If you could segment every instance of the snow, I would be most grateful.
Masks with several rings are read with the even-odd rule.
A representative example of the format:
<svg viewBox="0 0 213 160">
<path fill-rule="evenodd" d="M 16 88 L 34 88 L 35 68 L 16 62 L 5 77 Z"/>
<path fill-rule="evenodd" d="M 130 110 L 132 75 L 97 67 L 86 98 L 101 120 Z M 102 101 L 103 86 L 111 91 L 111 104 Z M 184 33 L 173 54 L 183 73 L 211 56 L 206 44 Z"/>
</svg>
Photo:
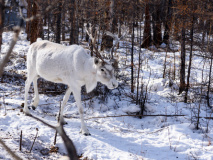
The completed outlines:
<svg viewBox="0 0 213 160">
<path fill-rule="evenodd" d="M 156 115 L 160 114 L 169 115 L 186 115 L 169 117 L 161 116 L 146 116 L 141 119 L 133 116 L 119 116 L 138 112 L 140 108 L 132 102 L 128 80 L 125 85 L 120 79 L 120 84 L 123 88 L 119 88 L 111 91 L 104 101 L 98 96 L 88 99 L 85 98 L 82 102 L 84 107 L 85 121 L 92 136 L 84 136 L 79 133 L 81 125 L 77 107 L 72 94 L 65 108 L 65 119 L 68 124 L 64 126 L 66 133 L 73 141 L 79 155 L 83 158 L 103 160 L 134 160 L 138 159 L 153 160 L 177 160 L 192 159 L 209 160 L 213 160 L 213 147 L 212 143 L 213 135 L 213 125 L 212 121 L 204 118 L 200 119 L 200 129 L 196 130 L 194 118 L 199 105 L 196 101 L 196 95 L 190 91 L 189 95 L 196 102 L 187 104 L 183 103 L 180 95 L 178 95 L 178 86 L 177 82 L 162 77 L 165 52 L 154 52 L 143 49 L 143 58 L 150 61 L 144 60 L 143 69 L 143 79 L 139 80 L 148 86 L 148 100 L 145 106 L 145 114 L 150 115 Z M 49 150 L 53 144 L 55 131 L 41 123 L 23 114 L 21 105 L 24 101 L 24 80 L 16 83 L 12 82 L 10 83 L 6 82 L 0 83 L 0 138 L 18 155 L 23 159 L 58 159 L 67 154 L 62 140 L 58 135 L 56 146 L 60 148 L 57 153 L 53 152 L 46 155 L 42 155 L 42 151 Z M 50 124 L 57 125 L 56 115 L 58 114 L 60 103 L 62 101 L 64 94 L 54 96 L 49 94 L 40 94 L 40 102 L 37 110 L 31 110 L 32 114 L 43 119 Z M 23 33 L 15 47 L 10 64 L 4 70 L 14 70 L 18 73 L 25 74 L 26 65 L 22 65 L 29 46 L 29 42 L 25 40 L 26 35 Z M 191 81 L 194 83 L 201 81 L 200 75 L 203 64 L 196 68 L 196 64 L 193 64 L 192 77 Z M 4 32 L 3 39 L 2 54 L 7 50 L 12 34 L 11 32 Z M 129 70 L 124 69 L 122 61 L 125 56 L 125 50 L 119 48 L 118 52 L 120 59 L 121 75 L 130 74 Z M 0 159 L 8 160 L 13 159 L 0 144 Z M 201 117 L 210 117 L 212 112 L 208 110 L 205 104 L 201 104 Z M 19 151 L 20 132 L 23 131 L 22 150 Z M 29 152 L 36 134 L 38 128 L 38 136 L 31 152 Z M 31 90 L 29 101 L 32 102 L 33 94 Z M 195 62 L 203 63 L 198 57 Z M 138 59 L 136 54 L 134 63 L 137 63 Z M 168 53 L 172 59 L 173 53 Z M 208 72 L 208 67 L 206 67 L 205 73 Z M 208 132 L 205 131 L 208 126 Z"/>
</svg>

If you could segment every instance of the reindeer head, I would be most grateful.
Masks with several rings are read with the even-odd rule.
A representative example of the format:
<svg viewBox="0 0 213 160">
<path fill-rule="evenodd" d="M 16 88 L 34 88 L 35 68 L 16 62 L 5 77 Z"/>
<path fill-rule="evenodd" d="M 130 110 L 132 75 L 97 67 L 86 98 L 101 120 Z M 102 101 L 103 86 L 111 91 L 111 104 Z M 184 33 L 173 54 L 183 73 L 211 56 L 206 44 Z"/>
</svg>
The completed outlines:
<svg viewBox="0 0 213 160">
<path fill-rule="evenodd" d="M 110 89 L 112 89 L 117 88 L 118 84 L 118 82 L 115 77 L 114 72 L 114 68 L 111 62 L 107 61 L 103 61 L 98 59 L 99 58 L 94 58 L 94 61 L 97 67 L 97 81 L 100 82 L 105 85 Z"/>
<path fill-rule="evenodd" d="M 97 81 L 100 82 L 105 85 L 110 89 L 113 89 L 117 87 L 118 85 L 118 83 L 114 75 L 114 69 L 113 65 L 114 61 L 112 60 L 111 60 L 112 62 L 104 60 L 95 44 L 96 44 L 96 40 L 97 32 L 95 29 L 94 37 L 93 38 L 92 30 L 93 30 L 91 26 L 90 25 L 89 31 L 86 27 L 85 29 L 90 38 L 92 42 L 91 44 L 92 44 L 94 50 L 95 50 L 94 54 L 99 58 L 94 58 L 94 63 L 97 67 Z"/>
</svg>

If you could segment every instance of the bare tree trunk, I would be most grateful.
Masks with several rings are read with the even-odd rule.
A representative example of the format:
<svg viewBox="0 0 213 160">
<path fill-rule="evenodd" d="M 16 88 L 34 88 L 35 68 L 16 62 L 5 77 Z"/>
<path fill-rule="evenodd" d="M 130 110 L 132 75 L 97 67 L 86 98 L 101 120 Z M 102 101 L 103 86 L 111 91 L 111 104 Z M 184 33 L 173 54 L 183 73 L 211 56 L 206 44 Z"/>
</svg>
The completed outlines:
<svg viewBox="0 0 213 160">
<path fill-rule="evenodd" d="M 113 6 L 110 6 L 111 1 L 114 1 L 112 0 L 107 0 L 106 3 L 106 7 L 107 9 L 105 11 L 104 23 L 103 28 L 104 31 L 110 31 L 111 33 L 112 26 L 111 28 L 110 22 L 112 22 L 112 17 L 113 19 L 112 15 L 109 10 L 113 11 L 111 10 L 114 10 L 110 8 Z M 101 49 L 102 50 L 107 49 L 105 50 L 110 50 L 111 47 L 112 49 L 113 43 L 113 39 L 112 37 L 105 34 L 104 34 L 102 38 Z"/>
<path fill-rule="evenodd" d="M 190 41 L 191 39 L 190 43 L 191 41 L 190 46 L 190 52 L 189 61 L 188 72 L 187 79 L 186 90 L 184 102 L 187 103 L 187 99 L 189 87 L 189 81 L 191 70 L 192 56 L 193 42 L 194 27 L 194 15 L 193 15 L 191 24 L 192 26 L 191 25 L 190 36 Z"/>
<path fill-rule="evenodd" d="M 180 72 L 180 81 L 179 94 L 181 94 L 185 89 L 185 55 L 186 57 L 185 48 L 185 43 L 186 39 L 185 34 L 185 26 L 183 26 L 182 30 L 181 45 L 181 57 Z"/>
<path fill-rule="evenodd" d="M 150 1 L 146 0 L 145 15 L 145 23 L 143 37 L 143 42 L 141 46 L 143 48 L 148 48 L 150 46 L 151 42 L 151 32 L 150 19 L 149 6 L 148 2 Z"/>
<path fill-rule="evenodd" d="M 63 7 L 62 5 L 63 9 L 62 14 L 62 31 L 61 29 L 62 33 L 62 41 L 65 41 L 65 12 L 64 8 L 65 10 L 65 6 L 63 3 Z"/>
<path fill-rule="evenodd" d="M 30 18 L 32 15 L 32 10 L 31 6 L 32 8 L 31 1 L 32 0 L 27 0 L 28 5 L 27 6 L 27 18 Z M 28 21 L 27 23 L 26 21 L 26 28 L 27 38 L 28 42 L 30 39 L 30 32 L 31 34 L 30 30 L 31 26 L 30 28 L 31 22 L 32 21 Z"/>
<path fill-rule="evenodd" d="M 153 19 L 153 41 L 154 45 L 159 46 L 162 42 L 162 38 L 161 23 L 160 16 L 161 10 L 161 6 L 160 4 L 156 4 L 154 7 L 154 11 L 152 15 Z M 157 2 L 155 3 L 160 3 L 158 2 Z"/>
<path fill-rule="evenodd" d="M 139 102 L 139 80 L 140 76 L 141 62 L 141 46 L 139 52 L 139 57 L 138 62 L 139 60 L 138 69 L 138 73 L 137 82 L 137 86 L 136 101 L 136 106 Z M 139 24 L 139 43 L 140 45 L 142 40 L 141 37 L 142 39 L 141 34 L 141 24 Z"/>
<path fill-rule="evenodd" d="M 185 89 L 185 63 L 186 51 L 185 46 L 186 36 L 186 32 L 185 34 L 186 30 L 185 26 L 186 24 L 185 20 L 186 16 L 185 18 L 186 15 L 183 12 L 182 17 L 183 18 L 181 18 L 183 22 L 182 21 L 183 25 L 182 23 L 181 39 L 181 57 L 180 72 L 180 81 L 179 94 L 181 94 Z M 181 2 L 183 3 L 184 6 L 186 2 L 185 1 Z"/>
<path fill-rule="evenodd" d="M 74 29 L 75 25 L 74 27 L 75 23 L 75 0 L 71 0 L 71 4 L 70 15 L 71 26 L 70 37 L 70 45 L 73 44 L 74 44 Z"/>
<path fill-rule="evenodd" d="M 213 54 L 211 51 L 211 60 L 210 65 L 209 78 L 208 86 L 207 95 L 207 103 L 208 107 L 211 107 L 210 101 L 209 98 L 210 100 L 209 96 L 210 90 L 211 81 L 211 77 L 212 73 L 211 75 L 212 70 L 213 60 Z"/>
<path fill-rule="evenodd" d="M 38 30 L 37 37 L 44 39 L 43 29 L 44 23 L 43 18 L 38 18 Z M 44 1 L 38 0 L 37 1 L 37 3 L 42 5 L 41 6 L 41 7 L 38 8 L 38 13 L 40 13 L 41 14 L 44 9 L 45 11 L 44 5 Z"/>
<path fill-rule="evenodd" d="M 208 107 L 212 108 L 211 104 L 210 103 L 210 97 L 209 97 L 211 82 L 211 77 L 212 73 L 210 72 L 212 72 L 213 58 L 213 52 L 211 46 L 209 44 L 211 33 L 211 22 L 210 24 L 209 32 L 208 45 L 208 51 L 210 52 L 211 56 L 210 66 L 209 77 L 208 85 L 207 94 L 207 103 Z"/>
<path fill-rule="evenodd" d="M 168 8 L 166 17 L 165 28 L 164 32 L 163 41 L 166 45 L 167 44 L 169 43 L 170 31 L 171 25 L 172 21 L 171 23 L 172 15 L 172 0 L 168 0 Z"/>
<path fill-rule="evenodd" d="M 62 0 L 59 0 L 58 4 L 58 8 L 57 6 L 58 10 L 57 16 L 56 27 L 56 43 L 60 43 L 61 37 L 61 19 L 62 5 Z"/>
<path fill-rule="evenodd" d="M 134 93 L 134 22 L 132 22 L 132 41 L 131 56 L 131 92 Z"/>
<path fill-rule="evenodd" d="M 76 13 L 76 6 L 77 8 L 76 3 L 78 1 L 74 0 L 71 0 L 71 4 L 70 15 L 71 26 L 70 37 L 70 44 L 78 44 L 78 36 L 75 35 L 78 35 L 76 20 L 77 20 L 76 17 L 77 16 Z"/>
<path fill-rule="evenodd" d="M 30 36 L 30 40 L 31 44 L 37 40 L 38 28 L 38 22 L 39 22 L 38 18 L 36 18 L 32 20 L 31 25 Z M 36 2 L 36 0 L 33 0 L 32 9 L 32 14 L 34 17 L 37 13 L 38 8 Z"/>
<path fill-rule="evenodd" d="M 2 40 L 2 36 L 4 25 L 4 0 L 0 0 L 0 53 L 1 51 Z"/>
</svg>

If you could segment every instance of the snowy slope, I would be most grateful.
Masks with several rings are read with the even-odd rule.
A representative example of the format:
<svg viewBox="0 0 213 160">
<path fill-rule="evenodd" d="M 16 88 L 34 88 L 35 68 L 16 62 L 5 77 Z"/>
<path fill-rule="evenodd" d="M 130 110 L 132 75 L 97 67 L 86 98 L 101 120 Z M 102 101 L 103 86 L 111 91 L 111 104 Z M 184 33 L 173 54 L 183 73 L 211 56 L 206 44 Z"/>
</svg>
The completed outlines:
<svg viewBox="0 0 213 160">
<path fill-rule="evenodd" d="M 204 118 L 200 118 L 200 130 L 195 130 L 194 119 L 195 111 L 198 107 L 198 103 L 185 104 L 181 101 L 181 97 L 177 95 L 178 91 L 176 82 L 171 88 L 168 84 L 170 80 L 162 78 L 164 56 L 164 52 L 154 52 L 143 50 L 143 58 L 149 61 L 144 60 L 143 69 L 143 81 L 148 87 L 148 103 L 146 103 L 146 110 L 145 114 L 152 115 L 164 114 L 165 115 L 186 115 L 184 116 L 169 117 L 159 116 L 145 117 L 141 118 L 124 116 L 120 117 L 109 117 L 112 116 L 127 115 L 127 113 L 137 111 L 139 107 L 132 103 L 132 99 L 126 95 L 130 95 L 130 86 L 126 85 L 120 80 L 120 82 L 123 86 L 118 89 L 113 90 L 104 104 L 98 97 L 83 101 L 86 123 L 92 136 L 84 136 L 79 134 L 80 128 L 80 120 L 77 107 L 72 95 L 70 97 L 65 109 L 65 119 L 68 124 L 64 126 L 67 135 L 71 138 L 75 145 L 78 153 L 83 158 L 103 160 L 109 159 L 116 160 L 135 160 L 139 159 L 160 160 L 175 160 L 179 159 L 184 160 L 198 159 L 209 160 L 213 159 L 213 147 L 212 143 L 213 135 L 213 125 L 212 121 Z M 57 153 L 44 154 L 45 151 L 50 149 L 53 144 L 55 131 L 29 117 L 25 116 L 22 111 L 21 105 L 24 100 L 24 81 L 20 83 L 0 83 L 0 138 L 17 154 L 24 159 L 57 159 L 67 154 L 66 153 L 62 140 L 58 135 L 56 147 L 60 147 Z M 32 114 L 43 119 L 51 124 L 57 125 L 56 116 L 59 110 L 60 102 L 63 98 L 63 94 L 56 96 L 46 95 L 40 94 L 40 103 L 38 107 Z M 26 35 L 22 34 L 14 50 L 11 60 L 11 65 L 6 67 L 6 70 L 17 70 L 17 73 L 25 73 L 26 65 L 21 65 L 23 61 L 30 43 L 25 40 Z M 11 39 L 12 33 L 8 32 L 3 34 L 4 43 L 2 52 L 5 52 L 9 44 L 9 40 Z M 8 160 L 12 159 L 1 145 L 0 148 L 0 159 Z M 206 117 L 211 116 L 211 111 L 209 111 L 205 105 L 202 105 L 201 113 L 200 117 Z M 118 50 L 120 62 L 126 57 L 124 48 Z M 197 81 L 201 71 L 194 67 L 192 73 Z M 129 74 L 129 70 L 120 63 L 120 70 L 121 74 Z M 22 151 L 19 151 L 19 143 L 21 130 L 23 134 Z M 30 154 L 29 152 L 32 144 L 38 128 L 38 136 Z M 136 54 L 134 63 L 138 63 L 138 58 Z M 33 95 L 31 92 L 29 100 L 31 102 Z M 195 61 L 201 62 L 200 58 Z M 176 51 L 176 55 L 180 54 Z M 206 131 L 208 125 L 208 133 Z M 150 69 L 152 74 L 150 75 Z"/>
</svg>

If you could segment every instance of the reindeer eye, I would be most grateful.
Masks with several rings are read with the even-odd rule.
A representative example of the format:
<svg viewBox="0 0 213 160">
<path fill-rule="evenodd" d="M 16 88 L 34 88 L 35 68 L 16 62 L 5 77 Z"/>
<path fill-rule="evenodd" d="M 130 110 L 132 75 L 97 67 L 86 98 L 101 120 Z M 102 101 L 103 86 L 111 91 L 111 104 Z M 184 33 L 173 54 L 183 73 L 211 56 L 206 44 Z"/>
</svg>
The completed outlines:
<svg viewBox="0 0 213 160">
<path fill-rule="evenodd" d="M 104 72 L 104 69 L 101 69 L 102 72 Z"/>
</svg>

